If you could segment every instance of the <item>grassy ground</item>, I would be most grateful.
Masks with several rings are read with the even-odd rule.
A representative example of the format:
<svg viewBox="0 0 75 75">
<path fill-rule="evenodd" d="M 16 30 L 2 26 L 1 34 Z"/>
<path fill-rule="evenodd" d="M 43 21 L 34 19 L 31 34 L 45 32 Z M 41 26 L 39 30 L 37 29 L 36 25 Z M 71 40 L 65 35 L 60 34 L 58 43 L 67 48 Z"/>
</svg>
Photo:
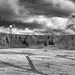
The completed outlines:
<svg viewBox="0 0 75 75">
<path fill-rule="evenodd" d="M 0 75 L 75 75 L 75 51 L 58 50 L 40 49 L 25 49 L 21 48 L 19 49 L 13 48 L 15 49 L 0 49 Z M 29 58 L 26 57 L 28 56 Z M 28 63 L 31 62 L 33 63 Z M 31 60 L 28 60 L 29 59 Z"/>
</svg>

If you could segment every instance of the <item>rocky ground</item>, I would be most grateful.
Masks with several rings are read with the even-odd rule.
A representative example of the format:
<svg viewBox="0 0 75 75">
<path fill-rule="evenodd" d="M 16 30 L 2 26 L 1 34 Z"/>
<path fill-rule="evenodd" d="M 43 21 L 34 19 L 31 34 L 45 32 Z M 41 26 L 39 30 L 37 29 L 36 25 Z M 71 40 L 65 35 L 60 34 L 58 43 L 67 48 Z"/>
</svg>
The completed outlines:
<svg viewBox="0 0 75 75">
<path fill-rule="evenodd" d="M 0 49 L 0 75 L 75 75 L 75 51 L 58 50 L 40 49 L 29 49 L 25 48 L 27 49 L 22 48 L 18 49 L 20 48 L 14 48 L 12 49 Z"/>
</svg>

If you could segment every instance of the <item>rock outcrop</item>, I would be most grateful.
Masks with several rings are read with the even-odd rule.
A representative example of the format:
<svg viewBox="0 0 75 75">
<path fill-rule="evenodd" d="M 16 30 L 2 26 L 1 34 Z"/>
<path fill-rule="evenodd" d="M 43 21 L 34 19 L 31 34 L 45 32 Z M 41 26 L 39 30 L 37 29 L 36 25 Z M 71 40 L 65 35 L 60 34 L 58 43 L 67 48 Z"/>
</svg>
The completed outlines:
<svg viewBox="0 0 75 75">
<path fill-rule="evenodd" d="M 43 48 L 44 47 L 51 46 L 55 47 L 59 49 L 74 50 L 75 50 L 75 35 L 54 35 L 56 36 L 50 35 L 17 35 L 13 34 L 13 35 L 2 33 L 0 33 L 0 48 L 25 48 L 30 47 L 28 48 L 35 47 L 36 48 L 41 46 Z"/>
</svg>

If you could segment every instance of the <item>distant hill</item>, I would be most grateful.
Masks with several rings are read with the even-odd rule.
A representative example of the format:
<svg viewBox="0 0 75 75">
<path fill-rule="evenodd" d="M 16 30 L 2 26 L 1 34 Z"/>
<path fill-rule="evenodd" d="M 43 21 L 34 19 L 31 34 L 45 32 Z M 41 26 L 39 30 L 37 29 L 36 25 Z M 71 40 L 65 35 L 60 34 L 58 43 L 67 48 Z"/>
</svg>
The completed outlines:
<svg viewBox="0 0 75 75">
<path fill-rule="evenodd" d="M 46 46 L 50 47 L 48 46 L 60 49 L 73 50 L 75 50 L 75 35 L 54 35 L 56 36 L 50 35 L 20 35 L 12 34 L 12 35 L 4 33 L 0 33 L 0 48 L 39 48 L 48 47 Z"/>
</svg>

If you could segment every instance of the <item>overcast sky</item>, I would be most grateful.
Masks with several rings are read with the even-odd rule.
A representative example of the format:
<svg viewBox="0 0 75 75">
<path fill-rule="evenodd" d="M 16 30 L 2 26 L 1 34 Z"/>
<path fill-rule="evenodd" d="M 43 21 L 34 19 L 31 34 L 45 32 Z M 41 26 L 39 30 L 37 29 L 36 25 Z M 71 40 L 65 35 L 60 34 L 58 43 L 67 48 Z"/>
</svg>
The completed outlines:
<svg viewBox="0 0 75 75">
<path fill-rule="evenodd" d="M 13 29 L 13 33 L 15 33 L 15 32 L 19 34 L 19 33 L 23 34 L 27 34 L 27 33 L 31 34 L 35 34 L 36 32 L 36 34 L 53 33 L 57 32 L 59 35 L 60 33 L 67 34 L 65 33 L 75 34 L 75 29 L 73 25 L 67 28 L 66 22 L 67 24 L 68 19 L 71 15 L 75 13 L 75 0 L 0 0 L 0 32 L 7 32 L 5 31 L 9 32 L 8 29 L 10 28 L 8 28 L 10 24 L 14 24 L 13 27 L 14 27 Z"/>
</svg>

